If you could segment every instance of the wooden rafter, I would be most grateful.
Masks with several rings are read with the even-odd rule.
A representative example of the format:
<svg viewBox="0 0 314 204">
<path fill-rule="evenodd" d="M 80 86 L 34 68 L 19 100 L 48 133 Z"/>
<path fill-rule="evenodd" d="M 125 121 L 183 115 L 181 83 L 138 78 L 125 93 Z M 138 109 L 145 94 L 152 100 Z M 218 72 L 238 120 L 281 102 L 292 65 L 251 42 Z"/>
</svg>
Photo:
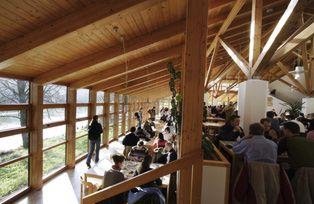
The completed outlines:
<svg viewBox="0 0 314 204">
<path fill-rule="evenodd" d="M 312 17 L 304 24 L 291 36 L 294 36 L 287 41 L 278 49 L 276 51 L 271 58 L 270 61 L 271 64 L 275 63 L 281 60 L 287 56 L 291 51 L 295 49 L 301 44 L 308 39 L 314 34 L 314 17 Z"/>
<path fill-rule="evenodd" d="M 307 94 L 308 93 L 310 94 L 312 90 L 311 83 L 311 70 L 309 65 L 309 61 L 307 55 L 307 50 L 306 43 L 304 43 L 301 48 L 302 50 L 302 58 L 304 70 L 305 82 Z"/>
<path fill-rule="evenodd" d="M 12 63 L 12 58 L 27 51 L 54 40 L 65 35 L 97 21 L 102 20 L 102 22 L 106 22 L 110 23 L 124 16 L 137 11 L 146 9 L 159 2 L 159 0 L 126 0 L 124 1 L 111 1 L 109 4 L 108 1 L 96 1 L 96 3 L 89 6 L 90 7 L 83 8 L 79 11 L 71 14 L 55 21 L 47 24 L 21 37 L 0 46 L 0 69 L 7 67 L 8 64 Z"/>
<path fill-rule="evenodd" d="M 219 41 L 222 46 L 226 51 L 232 59 L 236 65 L 237 65 L 248 78 L 250 77 L 249 68 L 248 62 L 230 45 L 226 42 L 223 39 L 219 38 Z"/>
<path fill-rule="evenodd" d="M 261 47 L 262 27 L 262 21 L 263 5 L 263 1 L 261 0 L 252 0 L 252 11 L 251 18 L 250 35 L 249 54 L 249 66 L 252 67 L 257 58 L 260 53 Z"/>
<path fill-rule="evenodd" d="M 251 69 L 251 73 L 253 76 L 256 72 L 267 64 L 279 45 L 284 38 L 286 37 L 288 29 L 283 29 L 287 24 L 289 25 L 294 20 L 295 22 L 297 16 L 299 15 L 299 12 L 295 12 L 296 8 L 300 8 L 300 1 L 298 0 L 291 0 L 287 8 L 277 24 L 265 45 L 262 50 L 255 63 L 254 64 L 253 68 Z M 294 15 L 291 14 L 294 12 Z"/>
<path fill-rule="evenodd" d="M 205 84 L 204 84 L 206 88 L 208 86 L 209 80 L 210 75 L 212 67 L 214 63 L 214 61 L 216 57 L 217 51 L 218 53 L 219 45 L 215 45 L 213 54 L 212 55 L 208 68 L 206 73 L 205 80 Z"/>
<path fill-rule="evenodd" d="M 277 65 L 281 70 L 282 72 L 288 76 L 288 77 L 301 92 L 302 93 L 306 95 L 308 94 L 306 90 L 300 82 L 294 78 L 294 77 L 290 72 L 289 74 L 289 69 L 287 65 L 283 64 L 283 62 L 278 62 Z"/>
<path fill-rule="evenodd" d="M 126 52 L 123 51 L 120 44 L 106 49 L 102 51 L 89 55 L 57 68 L 55 68 L 41 75 L 34 79 L 34 82 L 41 84 L 52 83 L 57 81 L 64 77 L 69 75 L 97 64 L 99 64 L 105 61 L 115 59 L 115 58 L 124 56 L 125 57 L 133 52 L 137 51 L 154 46 L 154 44 L 172 37 L 176 35 L 182 34 L 184 27 L 184 23 L 181 22 L 177 22 L 152 32 L 128 41 L 125 44 Z"/>
<path fill-rule="evenodd" d="M 246 0 L 237 0 L 234 5 L 228 16 L 221 27 L 220 28 L 215 38 L 207 50 L 206 56 L 209 56 L 212 51 L 213 50 L 215 45 L 217 45 L 218 37 L 226 31 L 230 25 L 237 15 L 240 10 L 243 6 L 245 4 Z"/>
<path fill-rule="evenodd" d="M 149 55 L 142 56 L 133 60 L 129 61 L 128 64 L 127 73 L 126 72 L 126 67 L 125 63 L 120 64 L 116 66 L 106 69 L 105 70 L 92 75 L 83 79 L 79 79 L 79 80 L 70 84 L 70 87 L 77 88 L 79 88 L 89 86 L 111 79 L 115 77 L 122 76 L 128 73 L 129 73 L 140 70 L 148 66 L 156 64 L 165 61 L 167 61 L 175 57 L 179 56 L 182 46 L 176 46 L 176 47 L 148 54 Z"/>
<path fill-rule="evenodd" d="M 146 85 L 148 86 L 137 88 L 139 89 L 134 89 L 127 91 L 121 92 L 117 92 L 120 93 L 130 95 L 134 94 L 138 94 L 146 91 L 151 91 L 152 89 L 156 89 L 164 86 L 168 88 L 168 91 L 170 91 L 169 88 L 168 81 L 166 81 L 156 84 Z"/>
</svg>

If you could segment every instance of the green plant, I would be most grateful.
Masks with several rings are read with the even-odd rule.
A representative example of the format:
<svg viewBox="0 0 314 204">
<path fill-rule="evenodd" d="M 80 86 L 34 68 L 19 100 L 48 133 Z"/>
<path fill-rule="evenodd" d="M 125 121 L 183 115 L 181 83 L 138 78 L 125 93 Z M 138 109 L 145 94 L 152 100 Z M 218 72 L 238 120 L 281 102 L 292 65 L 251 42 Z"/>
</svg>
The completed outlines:
<svg viewBox="0 0 314 204">
<path fill-rule="evenodd" d="M 289 114 L 292 119 L 297 118 L 300 114 L 302 110 L 302 107 L 304 103 L 301 102 L 301 101 L 297 101 L 293 103 L 286 103 L 281 105 L 288 107 L 288 109 L 286 109 L 285 113 L 289 113 Z"/>
<path fill-rule="evenodd" d="M 203 134 L 202 137 L 202 147 L 204 155 L 203 154 L 204 159 L 208 159 L 206 160 L 212 159 L 212 155 L 214 154 L 214 146 L 210 139 Z"/>
<path fill-rule="evenodd" d="M 177 91 L 175 81 L 181 79 L 181 73 L 180 71 L 176 71 L 171 61 L 168 64 L 168 71 L 170 74 L 169 88 L 172 93 L 171 104 L 171 115 L 175 123 L 177 132 L 180 133 L 181 129 L 182 115 L 182 98 L 181 94 Z"/>
</svg>

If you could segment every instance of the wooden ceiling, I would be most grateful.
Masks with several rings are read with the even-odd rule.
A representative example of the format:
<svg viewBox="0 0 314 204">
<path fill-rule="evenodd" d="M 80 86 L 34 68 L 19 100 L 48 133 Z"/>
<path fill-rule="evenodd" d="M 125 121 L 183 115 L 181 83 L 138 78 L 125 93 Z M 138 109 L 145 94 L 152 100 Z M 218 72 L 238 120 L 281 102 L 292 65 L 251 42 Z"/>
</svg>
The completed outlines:
<svg viewBox="0 0 314 204">
<path fill-rule="evenodd" d="M 0 0 L 0 76 L 27 79 L 41 84 L 54 83 L 65 84 L 74 88 L 80 88 L 87 87 L 96 90 L 102 90 L 134 95 L 152 94 L 148 91 L 156 86 L 165 91 L 166 82 L 169 78 L 167 71 L 167 62 L 172 61 L 179 70 L 181 66 L 181 58 L 184 42 L 186 2 L 182 0 L 77 0 L 47 0 L 43 1 L 27 0 Z M 209 0 L 208 35 L 208 49 L 212 48 L 218 36 L 247 60 L 252 6 L 251 1 L 239 0 Z M 220 44 L 216 50 L 208 55 L 208 62 L 211 66 L 208 76 L 209 83 L 218 79 L 217 78 L 241 81 L 245 79 L 245 75 L 241 71 L 233 62 L 229 55 Z M 263 0 L 262 37 L 262 47 L 280 18 L 289 4 L 289 0 Z M 272 65 L 259 72 L 261 77 L 271 81 L 286 73 L 280 67 Z M 302 8 L 302 20 L 307 21 L 313 14 L 313 3 L 306 8 Z M 288 36 L 297 30 L 299 26 L 294 24 L 286 28 Z M 289 63 L 297 56 L 289 53 L 284 59 L 284 63 Z"/>
</svg>

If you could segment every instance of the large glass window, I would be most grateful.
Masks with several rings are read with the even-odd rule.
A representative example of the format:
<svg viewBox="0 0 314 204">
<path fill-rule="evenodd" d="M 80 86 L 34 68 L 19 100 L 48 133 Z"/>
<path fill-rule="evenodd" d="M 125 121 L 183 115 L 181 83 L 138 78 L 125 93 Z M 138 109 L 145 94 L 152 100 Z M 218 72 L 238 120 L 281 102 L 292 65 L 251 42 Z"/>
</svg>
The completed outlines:
<svg viewBox="0 0 314 204">
<path fill-rule="evenodd" d="M 123 103 L 123 95 L 120 94 L 119 97 L 119 103 Z"/>
<path fill-rule="evenodd" d="M 76 139 L 76 143 L 75 156 L 76 158 L 81 156 L 87 153 L 88 142 L 88 138 L 87 136 L 83 136 L 83 137 Z"/>
<path fill-rule="evenodd" d="M 52 173 L 62 167 L 65 166 L 65 144 L 61 144 L 63 145 L 60 145 L 51 149 L 47 150 L 43 152 L 43 177 L 45 177 L 51 173 Z"/>
<path fill-rule="evenodd" d="M 26 127 L 27 123 L 27 114 L 26 110 L 14 110 L 10 111 L 0 111 L 0 131 L 8 130 L 13 129 L 24 127 Z"/>
<path fill-rule="evenodd" d="M 49 85 L 44 86 L 43 91 L 43 103 L 46 104 L 64 104 L 66 103 L 67 95 L 67 90 L 66 86 L 63 86 L 51 84 Z"/>
<path fill-rule="evenodd" d="M 115 94 L 114 93 L 110 93 L 109 96 L 109 101 L 110 103 L 114 103 L 115 102 L 114 98 L 115 100 Z"/>
<path fill-rule="evenodd" d="M 47 109 L 44 109 L 43 112 L 43 123 L 46 124 L 56 122 L 65 121 L 65 108 L 51 108 Z"/>
<path fill-rule="evenodd" d="M 28 149 L 29 138 L 28 133 L 23 133 L 25 134 L 20 134 L 6 137 L 0 138 L 0 164 L 17 158 L 28 155 L 29 150 Z"/>
<path fill-rule="evenodd" d="M 103 106 L 101 105 L 97 106 L 96 107 L 96 115 L 103 115 Z"/>
<path fill-rule="evenodd" d="M 12 79 L 0 78 L 0 104 L 25 104 L 29 103 L 29 82 L 24 80 Z"/>
<path fill-rule="evenodd" d="M 113 104 L 109 106 L 109 113 L 114 113 L 114 105 Z"/>
<path fill-rule="evenodd" d="M 28 185 L 28 158 L 26 158 L 21 160 L 5 166 L 0 168 L 0 179 L 1 183 L 0 188 L 0 202 L 1 202 L 6 199 L 6 197 L 17 192 L 18 191 L 27 187 Z"/>
<path fill-rule="evenodd" d="M 114 124 L 114 114 L 110 114 L 109 117 L 109 126 L 113 126 Z"/>
<path fill-rule="evenodd" d="M 114 127 L 113 126 L 109 126 L 109 133 L 108 137 L 109 141 L 113 139 L 114 137 Z"/>
<path fill-rule="evenodd" d="M 77 92 L 77 103 L 88 103 L 89 101 L 89 90 L 87 89 L 78 89 Z"/>
<path fill-rule="evenodd" d="M 76 122 L 76 137 L 81 137 L 79 136 L 87 135 L 88 133 L 88 120 L 86 120 L 82 121 Z"/>
<path fill-rule="evenodd" d="M 49 128 L 45 128 L 43 131 L 43 148 L 47 148 L 48 147 L 53 146 L 66 141 L 66 125 L 61 125 L 63 126 L 58 126 Z"/>
<path fill-rule="evenodd" d="M 77 107 L 76 110 L 76 118 L 81 118 L 88 117 L 88 108 L 87 106 L 83 106 L 81 107 Z"/>
<path fill-rule="evenodd" d="M 105 100 L 104 93 L 103 91 L 98 91 L 97 94 L 97 103 L 104 103 Z"/>
</svg>

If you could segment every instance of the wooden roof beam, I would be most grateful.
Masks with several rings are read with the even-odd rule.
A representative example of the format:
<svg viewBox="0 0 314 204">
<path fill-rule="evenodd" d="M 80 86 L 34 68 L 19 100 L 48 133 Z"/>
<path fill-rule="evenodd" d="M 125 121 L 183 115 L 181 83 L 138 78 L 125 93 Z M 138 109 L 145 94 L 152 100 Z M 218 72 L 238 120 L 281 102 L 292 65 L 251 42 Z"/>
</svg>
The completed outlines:
<svg viewBox="0 0 314 204">
<path fill-rule="evenodd" d="M 294 36 L 289 40 L 287 41 L 278 48 L 273 55 L 270 60 L 270 63 L 273 64 L 285 58 L 291 51 L 295 49 L 302 43 L 311 37 L 314 33 L 314 17 L 311 17 L 310 19 L 298 29 L 294 33 L 292 36 Z"/>
<path fill-rule="evenodd" d="M 93 23 L 100 20 L 110 23 L 116 20 L 121 18 L 122 16 L 127 15 L 136 11 L 143 10 L 152 6 L 155 4 L 161 2 L 158 0 L 125 0 L 123 1 L 97 1 L 89 6 L 83 8 L 79 11 L 77 11 L 66 16 L 53 22 L 47 24 L 29 33 L 14 40 L 8 42 L 0 46 L 0 69 L 5 68 L 13 62 L 12 58 L 16 56 L 61 37 L 67 34 L 75 31 L 83 27 Z"/>
<path fill-rule="evenodd" d="M 279 45 L 283 39 L 287 35 L 288 29 L 283 29 L 285 26 L 295 20 L 296 16 L 300 13 L 299 12 L 295 10 L 300 9 L 300 4 L 299 2 L 303 0 L 291 0 L 287 8 L 277 24 L 274 29 L 268 40 L 262 50 L 255 63 L 251 70 L 251 74 L 252 76 L 259 70 L 267 64 Z"/>
<path fill-rule="evenodd" d="M 167 87 L 169 92 L 170 92 L 168 82 L 170 81 L 166 81 L 162 82 L 158 84 L 154 84 L 143 87 L 136 89 L 134 89 L 130 91 L 122 92 L 122 93 L 130 95 L 137 94 L 144 92 L 151 91 L 153 89 L 159 89 L 161 87 Z"/>
<path fill-rule="evenodd" d="M 110 89 L 109 90 L 105 89 L 105 91 L 107 91 L 123 93 L 134 90 L 143 88 L 147 86 L 153 86 L 160 83 L 165 82 L 170 80 L 170 77 L 168 73 L 167 75 L 155 77 L 154 79 L 144 80 L 129 83 L 127 86 L 123 85 Z"/>
<path fill-rule="evenodd" d="M 236 0 L 236 1 L 233 7 L 228 16 L 221 27 L 216 35 L 215 39 L 214 40 L 211 44 L 209 48 L 207 50 L 206 56 L 208 57 L 211 53 L 214 48 L 215 45 L 217 45 L 218 37 L 226 31 L 230 25 L 237 15 L 240 10 L 243 6 L 245 4 L 246 0 Z"/>
<path fill-rule="evenodd" d="M 52 83 L 58 81 L 64 77 L 74 73 L 75 72 L 86 69 L 94 65 L 99 64 L 105 61 L 114 59 L 118 57 L 126 56 L 142 49 L 147 48 L 153 47 L 157 43 L 183 33 L 184 29 L 184 22 L 180 21 L 169 25 L 159 29 L 152 32 L 130 40 L 125 42 L 126 52 L 123 51 L 120 44 L 106 49 L 102 51 L 92 54 L 74 61 L 65 65 L 52 69 L 52 70 L 42 74 L 33 80 L 35 82 L 41 84 Z"/>
<path fill-rule="evenodd" d="M 132 73 L 132 72 L 140 70 L 148 66 L 154 65 L 164 61 L 168 61 L 173 58 L 179 56 L 180 52 L 181 52 L 182 46 L 180 45 L 175 47 L 174 47 L 160 51 L 155 52 L 135 59 L 130 61 L 128 61 L 128 69 L 127 73 Z M 70 87 L 75 88 L 80 88 L 90 86 L 116 77 L 121 76 L 126 74 L 126 70 L 125 63 L 121 64 L 113 67 L 111 67 L 95 74 L 91 74 L 91 76 L 80 79 L 70 84 Z"/>
<path fill-rule="evenodd" d="M 249 78 L 249 66 L 247 61 L 231 46 L 226 42 L 225 42 L 220 38 L 219 37 L 219 41 L 222 46 L 226 51 L 232 59 L 238 66 L 246 76 L 247 77 Z"/>
</svg>

